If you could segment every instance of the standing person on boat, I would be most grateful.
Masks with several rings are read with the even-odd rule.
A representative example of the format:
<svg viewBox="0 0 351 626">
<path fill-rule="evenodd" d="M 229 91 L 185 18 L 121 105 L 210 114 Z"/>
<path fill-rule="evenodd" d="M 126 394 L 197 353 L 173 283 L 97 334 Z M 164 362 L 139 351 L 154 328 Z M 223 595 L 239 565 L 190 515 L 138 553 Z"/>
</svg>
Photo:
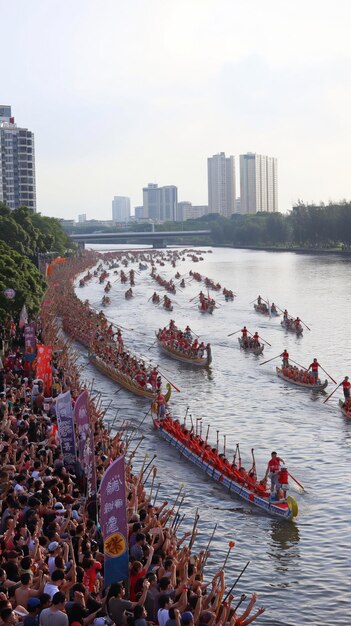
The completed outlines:
<svg viewBox="0 0 351 626">
<path fill-rule="evenodd" d="M 156 398 L 157 405 L 157 409 L 158 418 L 162 420 L 165 416 L 166 402 L 164 395 L 159 391 L 157 395 L 157 400 Z"/>
<path fill-rule="evenodd" d="M 285 348 L 283 352 L 280 356 L 282 357 L 283 361 L 282 365 L 284 366 L 282 367 L 289 367 L 289 354 L 286 348 Z"/>
<path fill-rule="evenodd" d="M 318 362 L 317 358 L 314 358 L 313 361 L 308 368 L 307 371 L 311 370 L 311 374 L 312 376 L 315 380 L 315 384 L 317 383 L 318 377 L 318 367 L 321 367 L 319 363 Z"/>
<path fill-rule="evenodd" d="M 287 322 L 289 317 L 287 309 L 285 309 L 283 313 L 284 321 Z"/>
<path fill-rule="evenodd" d="M 296 330 L 299 330 L 301 327 L 301 321 L 299 317 L 298 317 L 294 320 L 293 324 L 294 323 Z"/>
<path fill-rule="evenodd" d="M 350 398 L 350 390 L 351 384 L 349 381 L 349 377 L 347 376 L 346 375 L 344 379 L 342 382 L 343 392 L 345 400 L 349 400 Z"/>
<path fill-rule="evenodd" d="M 271 458 L 268 463 L 266 473 L 264 479 L 266 483 L 268 475 L 271 480 L 271 494 L 275 493 L 279 487 L 279 475 L 281 468 L 281 463 L 284 463 L 284 460 L 278 456 L 276 451 L 271 452 Z"/>
<path fill-rule="evenodd" d="M 277 313 L 277 309 L 274 303 L 274 301 L 271 305 L 271 313 L 275 313 L 273 314 Z"/>
<path fill-rule="evenodd" d="M 260 347 L 259 336 L 257 331 L 256 331 L 252 338 L 254 347 Z"/>
<path fill-rule="evenodd" d="M 260 305 L 261 305 L 262 301 L 262 299 L 260 295 L 257 297 L 257 304 Z"/>
<path fill-rule="evenodd" d="M 242 334 L 242 339 L 246 339 L 248 335 L 248 331 L 245 325 L 241 330 Z"/>
</svg>

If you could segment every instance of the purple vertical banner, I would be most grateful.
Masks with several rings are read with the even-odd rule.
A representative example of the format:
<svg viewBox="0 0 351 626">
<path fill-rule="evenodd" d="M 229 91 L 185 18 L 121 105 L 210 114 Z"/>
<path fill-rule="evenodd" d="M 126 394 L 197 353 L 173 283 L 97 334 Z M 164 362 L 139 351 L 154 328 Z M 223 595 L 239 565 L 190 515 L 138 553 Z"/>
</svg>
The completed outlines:
<svg viewBox="0 0 351 626">
<path fill-rule="evenodd" d="M 34 321 L 30 323 L 25 325 L 24 331 L 25 347 L 25 361 L 33 361 L 35 357 L 36 353 L 36 326 Z"/>
<path fill-rule="evenodd" d="M 66 392 L 59 394 L 56 400 L 56 411 L 58 427 L 58 433 L 60 438 L 64 464 L 66 468 L 74 472 L 76 471 L 76 452 L 73 413 L 70 390 Z"/>
<path fill-rule="evenodd" d="M 104 473 L 100 486 L 101 501 L 100 520 L 104 544 L 104 583 L 106 587 L 112 583 L 127 580 L 129 575 L 128 568 L 128 533 L 126 505 L 125 465 L 123 454 L 113 462 Z"/>
<path fill-rule="evenodd" d="M 93 430 L 90 425 L 89 420 L 88 391 L 84 390 L 77 399 L 74 408 L 74 416 L 78 434 L 78 454 L 80 463 L 87 480 L 87 496 L 88 498 L 95 494 L 96 494 L 96 481 L 95 458 L 95 447 Z"/>
</svg>

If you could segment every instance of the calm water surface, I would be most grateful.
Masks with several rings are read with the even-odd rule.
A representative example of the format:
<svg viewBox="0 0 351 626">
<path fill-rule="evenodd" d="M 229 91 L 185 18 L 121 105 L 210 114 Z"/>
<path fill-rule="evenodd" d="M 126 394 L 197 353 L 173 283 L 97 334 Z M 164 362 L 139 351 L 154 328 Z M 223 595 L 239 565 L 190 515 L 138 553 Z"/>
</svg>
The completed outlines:
<svg viewBox="0 0 351 626">
<path fill-rule="evenodd" d="M 350 474 L 351 446 L 351 420 L 347 421 L 338 410 L 339 390 L 326 405 L 323 397 L 289 386 L 275 376 L 277 360 L 260 367 L 259 363 L 277 355 L 286 347 L 294 360 L 308 367 L 314 356 L 338 383 L 351 372 L 349 311 L 351 304 L 349 284 L 351 260 L 335 256 L 317 256 L 224 249 L 213 249 L 213 254 L 204 254 L 204 261 L 196 264 L 188 260 L 178 263 L 176 270 L 168 264 L 157 270 L 166 278 L 196 270 L 233 290 L 238 296 L 233 303 L 226 303 L 223 296 L 214 294 L 220 306 L 213 316 L 201 315 L 190 301 L 201 289 L 200 283 L 190 282 L 183 293 L 177 292 L 172 317 L 181 329 L 187 324 L 213 347 L 213 364 L 209 371 L 194 370 L 162 355 L 153 343 L 155 330 L 169 322 L 169 313 L 147 301 L 157 286 L 146 271 L 136 275 L 135 297 L 130 302 L 124 299 L 125 286 L 116 281 L 110 294 L 112 303 L 105 313 L 111 320 L 139 331 L 124 333 L 125 341 L 131 349 L 163 367 L 168 377 L 180 387 L 182 393 L 173 392 L 170 406 L 174 415 L 183 418 L 187 407 L 194 418 L 203 418 L 203 431 L 211 424 L 209 440 L 215 444 L 217 428 L 226 437 L 228 451 L 232 452 L 239 441 L 244 465 L 251 465 L 251 448 L 254 447 L 259 475 L 263 475 L 272 450 L 277 450 L 292 472 L 307 488 L 303 496 L 295 495 L 299 505 L 299 515 L 294 523 L 267 518 L 234 499 L 171 449 L 152 429 L 150 421 L 145 421 L 139 430 L 145 437 L 136 461 L 138 467 L 146 451 L 157 454 L 158 477 L 161 482 L 159 500 L 167 499 L 172 502 L 182 481 L 186 489 L 184 531 L 191 529 L 197 505 L 200 513 L 200 528 L 195 546 L 203 549 L 216 521 L 218 525 L 207 569 L 211 573 L 222 565 L 230 539 L 237 541 L 226 569 L 228 583 L 233 582 L 247 560 L 252 561 L 236 588 L 236 595 L 258 591 L 258 604 L 268 607 L 258 623 L 275 625 L 328 624 L 351 625 Z M 128 418 L 134 428 L 148 407 L 148 401 L 132 396 L 101 375 L 87 362 L 85 350 L 79 348 L 85 366 L 82 376 L 88 380 L 94 379 L 94 389 L 101 391 L 106 402 L 114 398 L 106 420 L 113 420 L 116 409 L 120 409 L 116 423 Z M 300 339 L 283 331 L 278 318 L 267 319 L 255 313 L 250 302 L 259 294 L 303 319 L 311 329 Z M 227 337 L 244 324 L 252 332 L 256 331 L 273 346 L 266 346 L 262 357 L 240 353 L 237 336 Z M 95 281 L 76 292 L 99 308 L 104 289 Z M 335 388 L 329 382 L 329 393 Z"/>
</svg>

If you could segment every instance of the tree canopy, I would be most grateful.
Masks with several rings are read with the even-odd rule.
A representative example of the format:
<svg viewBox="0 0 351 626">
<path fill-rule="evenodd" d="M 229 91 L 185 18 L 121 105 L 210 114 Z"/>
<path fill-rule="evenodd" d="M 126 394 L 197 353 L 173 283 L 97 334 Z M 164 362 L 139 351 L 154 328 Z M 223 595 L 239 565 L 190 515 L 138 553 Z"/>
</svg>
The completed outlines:
<svg viewBox="0 0 351 626">
<path fill-rule="evenodd" d="M 327 206 L 322 205 L 309 205 L 299 202 L 288 214 L 274 213 L 259 213 L 247 215 L 233 214 L 229 220 L 219 215 L 215 222 L 210 225 L 213 241 L 217 244 L 224 244 L 248 246 L 263 246 L 317 248 L 335 248 L 340 247 L 349 248 L 351 244 L 351 203 L 345 201 L 338 204 L 331 203 Z"/>
<path fill-rule="evenodd" d="M 39 213 L 35 213 L 26 207 L 20 207 L 12 211 L 0 202 L 0 321 L 10 315 L 14 317 L 18 316 L 24 303 L 29 313 L 38 313 L 45 288 L 45 280 L 30 259 L 41 253 L 55 253 L 60 256 L 65 254 L 67 250 L 75 249 L 75 245 L 63 230 L 57 219 L 43 216 Z M 15 290 L 16 296 L 12 301 L 5 298 L 4 291 L 7 287 Z"/>
<path fill-rule="evenodd" d="M 0 319 L 5 319 L 8 315 L 18 317 L 23 306 L 25 303 L 29 313 L 34 314 L 38 312 L 46 286 L 45 280 L 31 261 L 25 256 L 12 249 L 11 247 L 2 241 L 0 241 Z M 15 299 L 8 300 L 5 296 L 3 291 L 8 288 L 12 289 L 16 292 Z"/>
</svg>

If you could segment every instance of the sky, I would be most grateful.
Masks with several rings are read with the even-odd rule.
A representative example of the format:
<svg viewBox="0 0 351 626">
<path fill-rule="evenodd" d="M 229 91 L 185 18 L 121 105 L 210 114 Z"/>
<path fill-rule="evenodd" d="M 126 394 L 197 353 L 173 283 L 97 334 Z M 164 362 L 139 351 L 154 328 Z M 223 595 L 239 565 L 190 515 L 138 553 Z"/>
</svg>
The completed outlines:
<svg viewBox="0 0 351 626">
<path fill-rule="evenodd" d="M 264 0 L 30 0 L 0 0 L 1 29 L 0 46 L 1 60 L 0 103 L 11 105 L 16 123 L 35 132 L 37 207 L 41 214 L 71 219 L 85 212 L 88 219 L 111 219 L 111 203 L 114 195 L 130 196 L 133 207 L 142 204 L 142 187 L 151 182 L 178 186 L 178 199 L 207 205 L 207 157 L 222 151 L 236 157 L 237 191 L 239 196 L 239 155 L 248 151 L 278 157 L 279 210 L 286 213 L 298 199 L 308 202 L 351 200 L 350 152 L 351 146 L 351 49 L 350 42 L 351 4 L 350 0 Z"/>
</svg>

